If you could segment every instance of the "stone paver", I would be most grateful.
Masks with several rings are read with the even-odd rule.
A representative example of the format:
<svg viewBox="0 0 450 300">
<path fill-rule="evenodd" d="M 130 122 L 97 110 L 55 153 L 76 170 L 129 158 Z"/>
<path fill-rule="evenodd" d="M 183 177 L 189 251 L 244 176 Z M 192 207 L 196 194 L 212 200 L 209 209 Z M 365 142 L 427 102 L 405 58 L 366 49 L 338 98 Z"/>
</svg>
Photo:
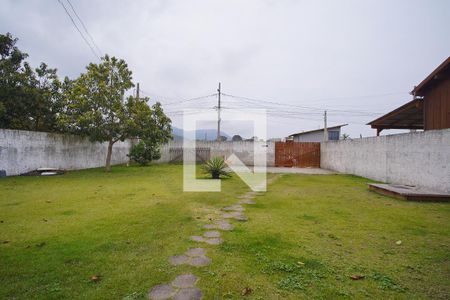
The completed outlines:
<svg viewBox="0 0 450 300">
<path fill-rule="evenodd" d="M 217 229 L 217 225 L 215 224 L 206 224 L 202 227 L 205 229 Z"/>
<path fill-rule="evenodd" d="M 227 211 L 237 211 L 241 212 L 245 210 L 245 208 L 238 204 L 234 205 L 222 208 L 222 210 Z"/>
<path fill-rule="evenodd" d="M 201 236 L 191 236 L 191 240 L 197 242 L 204 242 L 205 240 L 205 238 Z"/>
<path fill-rule="evenodd" d="M 222 217 L 227 219 L 234 218 L 235 220 L 242 221 L 246 221 L 249 219 L 241 212 L 231 212 L 229 213 L 224 213 L 222 216 Z"/>
<path fill-rule="evenodd" d="M 180 289 L 173 299 L 176 300 L 198 300 L 202 298 L 202 292 L 198 288 L 192 287 L 193 288 Z"/>
<path fill-rule="evenodd" d="M 148 295 L 149 299 L 158 300 L 168 299 L 174 296 L 176 292 L 176 291 L 171 285 L 167 284 L 162 284 L 154 287 L 150 290 Z"/>
<path fill-rule="evenodd" d="M 250 200 L 254 199 L 254 196 L 248 195 L 244 196 L 238 197 L 238 199 L 243 200 Z"/>
<path fill-rule="evenodd" d="M 220 232 L 216 231 L 208 231 L 204 233 L 203 236 L 207 238 L 216 238 L 220 237 Z"/>
<path fill-rule="evenodd" d="M 256 204 L 256 202 L 250 199 L 244 199 L 238 202 L 241 204 L 251 204 L 249 205 L 253 204 Z"/>
<path fill-rule="evenodd" d="M 187 251 L 186 251 L 185 255 L 192 257 L 200 256 L 204 256 L 206 251 L 202 248 L 192 248 Z"/>
<path fill-rule="evenodd" d="M 228 222 L 224 220 L 219 220 L 212 224 L 205 224 L 203 227 L 203 228 L 208 229 L 218 229 L 226 231 L 229 231 L 234 229 L 234 226 Z"/>
<path fill-rule="evenodd" d="M 210 264 L 211 263 L 211 259 L 205 256 L 200 256 L 198 257 L 194 257 L 189 260 L 188 264 L 192 266 L 199 267 L 206 266 Z"/>
<path fill-rule="evenodd" d="M 205 250 L 202 248 L 191 248 L 184 254 L 170 257 L 169 262 L 173 265 L 177 266 L 175 265 L 187 264 L 193 266 L 199 267 L 208 265 L 211 263 L 211 259 L 205 256 Z M 206 242 L 207 240 L 209 244 L 214 244 L 214 245 L 218 244 L 217 241 L 209 242 L 211 240 L 215 240 L 213 239 L 208 239 L 204 241 Z"/>
<path fill-rule="evenodd" d="M 205 242 L 211 245 L 218 245 L 222 243 L 224 241 L 220 238 L 209 238 L 211 239 L 206 239 Z"/>
<path fill-rule="evenodd" d="M 218 227 L 217 229 L 220 229 L 225 231 L 229 231 L 234 229 L 234 226 L 227 221 L 223 220 L 218 220 L 216 223 Z"/>
<path fill-rule="evenodd" d="M 176 277 L 172 282 L 172 286 L 178 288 L 187 288 L 194 287 L 196 282 L 198 278 L 195 275 L 191 274 L 184 274 Z"/>
<path fill-rule="evenodd" d="M 170 264 L 174 265 L 178 265 L 185 264 L 188 262 L 189 258 L 187 255 L 177 255 L 169 258 L 169 260 Z"/>
</svg>

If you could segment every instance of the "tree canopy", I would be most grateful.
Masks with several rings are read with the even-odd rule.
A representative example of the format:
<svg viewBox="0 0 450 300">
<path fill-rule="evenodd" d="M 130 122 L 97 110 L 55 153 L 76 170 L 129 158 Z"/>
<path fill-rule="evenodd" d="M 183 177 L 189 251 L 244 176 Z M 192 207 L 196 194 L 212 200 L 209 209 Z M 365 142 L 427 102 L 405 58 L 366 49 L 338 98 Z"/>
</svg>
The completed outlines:
<svg viewBox="0 0 450 300">
<path fill-rule="evenodd" d="M 158 145 L 168 141 L 171 136 L 171 120 L 163 113 L 161 105 L 157 103 L 150 108 L 147 103 L 148 98 L 138 99 L 131 96 L 125 97 L 126 91 L 133 87 L 132 74 L 124 60 L 105 55 L 99 64 L 91 63 L 87 66 L 87 71 L 74 81 L 68 90 L 65 99 L 66 103 L 64 112 L 59 117 L 59 123 L 66 131 L 86 135 L 93 141 L 108 142 L 108 149 L 105 166 L 109 172 L 113 145 L 117 142 L 130 138 L 138 138 Z"/>
<path fill-rule="evenodd" d="M 17 48 L 16 44 L 18 40 L 9 33 L 4 35 L 0 34 L 0 128 L 46 131 L 58 131 L 56 117 L 61 108 L 62 92 L 63 85 L 57 77 L 57 70 L 48 67 L 46 63 L 41 63 L 39 67 L 34 69 L 24 60 L 29 56 Z"/>
<path fill-rule="evenodd" d="M 127 91 L 134 86 L 132 79 L 132 73 L 124 60 L 106 55 L 102 58 L 100 63 L 91 63 L 86 67 L 86 71 L 73 81 L 66 77 L 62 81 L 57 77 L 57 70 L 42 62 L 35 70 L 24 60 L 29 56 L 19 50 L 16 44 L 18 40 L 9 33 L 0 35 L 0 128 L 73 133 L 87 136 L 93 141 L 109 143 L 105 165 L 108 172 L 110 167 L 113 146 L 116 142 L 131 138 L 138 138 L 146 156 L 152 159 L 156 158 L 159 152 L 159 146 L 171 139 L 171 121 L 164 113 L 159 102 L 150 107 L 147 103 L 149 99 L 126 96 Z"/>
<path fill-rule="evenodd" d="M 232 137 L 232 141 L 242 141 L 243 140 L 241 136 L 239 135 L 235 135 Z"/>
</svg>

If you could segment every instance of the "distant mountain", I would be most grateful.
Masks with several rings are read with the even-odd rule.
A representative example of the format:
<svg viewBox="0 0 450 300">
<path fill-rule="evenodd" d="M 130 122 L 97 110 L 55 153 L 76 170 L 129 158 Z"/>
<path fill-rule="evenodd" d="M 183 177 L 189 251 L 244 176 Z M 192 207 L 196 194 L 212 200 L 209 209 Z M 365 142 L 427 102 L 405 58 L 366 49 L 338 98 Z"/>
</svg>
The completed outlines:
<svg viewBox="0 0 450 300">
<path fill-rule="evenodd" d="M 205 140 L 205 136 L 208 141 L 216 140 L 217 136 L 217 130 L 215 129 L 197 129 L 195 133 L 196 139 L 199 140 Z M 184 133 L 185 132 L 181 129 L 176 127 L 172 127 L 172 133 L 174 137 L 174 140 L 178 140 L 183 139 Z M 221 135 L 227 137 L 229 141 L 232 138 L 226 133 L 221 131 Z"/>
</svg>

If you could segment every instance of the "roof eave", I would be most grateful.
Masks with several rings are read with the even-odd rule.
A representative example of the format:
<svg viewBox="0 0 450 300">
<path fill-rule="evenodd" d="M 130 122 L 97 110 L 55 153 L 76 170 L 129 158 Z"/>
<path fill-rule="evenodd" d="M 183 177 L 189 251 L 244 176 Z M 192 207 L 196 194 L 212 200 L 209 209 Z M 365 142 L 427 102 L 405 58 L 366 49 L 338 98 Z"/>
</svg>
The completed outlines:
<svg viewBox="0 0 450 300">
<path fill-rule="evenodd" d="M 388 117 L 394 115 L 403 110 L 414 104 L 415 105 L 419 104 L 420 106 L 423 100 L 424 99 L 417 98 L 419 99 L 414 99 L 399 107 L 374 120 L 366 124 L 367 125 L 373 125 L 373 123 L 375 123 Z"/>
<path fill-rule="evenodd" d="M 410 93 L 410 94 L 415 95 L 419 95 L 422 90 L 434 79 L 436 75 L 446 68 L 446 67 L 450 65 L 450 56 L 443 62 L 430 74 L 418 85 L 414 87 L 414 88 Z"/>
</svg>

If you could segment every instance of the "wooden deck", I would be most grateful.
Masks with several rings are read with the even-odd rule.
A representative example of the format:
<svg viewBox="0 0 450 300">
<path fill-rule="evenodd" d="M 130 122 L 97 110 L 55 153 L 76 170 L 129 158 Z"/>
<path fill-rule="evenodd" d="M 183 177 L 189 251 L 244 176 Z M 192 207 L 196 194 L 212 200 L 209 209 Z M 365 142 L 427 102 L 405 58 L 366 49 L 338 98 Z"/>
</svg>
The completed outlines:
<svg viewBox="0 0 450 300">
<path fill-rule="evenodd" d="M 441 193 L 433 191 L 422 189 L 417 187 L 404 185 L 384 184 L 368 184 L 370 190 L 385 195 L 409 201 L 414 201 L 437 202 L 450 202 L 450 194 L 446 193 Z"/>
</svg>

